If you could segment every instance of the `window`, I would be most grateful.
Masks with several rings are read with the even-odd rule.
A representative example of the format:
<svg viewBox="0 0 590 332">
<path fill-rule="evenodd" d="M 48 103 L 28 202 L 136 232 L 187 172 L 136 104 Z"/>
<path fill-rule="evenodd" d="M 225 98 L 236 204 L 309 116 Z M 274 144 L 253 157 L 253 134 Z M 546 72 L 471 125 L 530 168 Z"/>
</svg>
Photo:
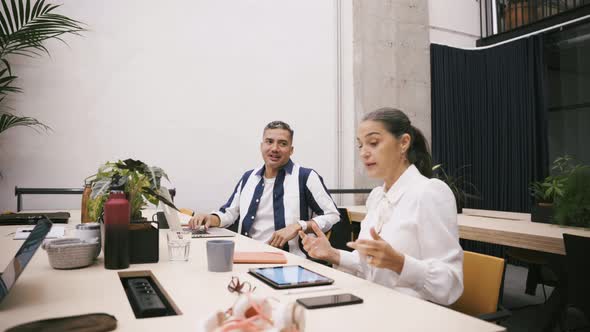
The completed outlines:
<svg viewBox="0 0 590 332">
<path fill-rule="evenodd" d="M 585 23 L 569 27 L 545 35 L 545 59 L 547 67 L 547 75 L 546 80 L 548 109 L 549 161 L 551 162 L 560 156 L 567 154 L 572 155 L 577 161 L 590 165 L 590 150 L 588 146 L 590 142 L 590 22 L 586 21 Z"/>
</svg>

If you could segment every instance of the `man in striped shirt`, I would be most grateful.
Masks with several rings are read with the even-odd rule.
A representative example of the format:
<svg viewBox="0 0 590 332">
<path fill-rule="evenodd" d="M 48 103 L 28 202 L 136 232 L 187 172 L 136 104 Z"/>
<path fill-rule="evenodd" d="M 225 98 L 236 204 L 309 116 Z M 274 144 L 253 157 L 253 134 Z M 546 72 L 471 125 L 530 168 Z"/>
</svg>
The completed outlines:
<svg viewBox="0 0 590 332">
<path fill-rule="evenodd" d="M 301 167 L 289 159 L 293 153 L 293 131 L 288 124 L 281 121 L 273 121 L 264 128 L 262 141 L 260 146 L 264 165 L 256 169 L 247 171 L 238 182 L 228 201 L 220 209 L 209 214 L 197 214 L 190 221 L 191 228 L 196 228 L 202 225 L 206 227 L 230 227 L 243 235 L 265 242 L 275 247 L 284 249 L 301 256 L 305 256 L 297 234 L 301 230 L 307 233 L 313 233 L 313 229 L 324 232 L 329 231 L 333 225 L 340 220 L 340 215 L 320 176 L 312 169 Z"/>
</svg>

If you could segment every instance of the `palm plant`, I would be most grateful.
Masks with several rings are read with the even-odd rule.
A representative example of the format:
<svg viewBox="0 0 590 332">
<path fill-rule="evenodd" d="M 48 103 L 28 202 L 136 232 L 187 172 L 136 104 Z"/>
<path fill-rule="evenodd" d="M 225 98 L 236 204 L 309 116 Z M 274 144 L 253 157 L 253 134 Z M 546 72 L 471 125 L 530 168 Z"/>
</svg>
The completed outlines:
<svg viewBox="0 0 590 332">
<path fill-rule="evenodd" d="M 8 59 L 9 55 L 20 55 L 32 57 L 50 53 L 43 44 L 46 40 L 55 39 L 65 42 L 60 37 L 65 34 L 78 34 L 83 31 L 82 23 L 53 12 L 60 6 L 47 3 L 43 0 L 37 0 L 33 3 L 29 0 L 1 0 L 0 17 L 0 108 L 9 108 L 3 105 L 6 96 L 10 93 L 22 92 L 22 88 L 12 85 L 17 77 L 13 73 Z M 10 128 L 18 126 L 25 126 L 30 128 L 46 130 L 50 128 L 31 117 L 21 117 L 2 110 L 0 114 L 0 133 Z"/>
<path fill-rule="evenodd" d="M 36 130 L 41 129 L 46 130 L 50 130 L 50 127 L 49 127 L 35 119 L 30 117 L 23 117 L 17 116 L 7 112 L 0 111 L 0 133 L 10 128 L 18 126 L 25 126 Z"/>
</svg>

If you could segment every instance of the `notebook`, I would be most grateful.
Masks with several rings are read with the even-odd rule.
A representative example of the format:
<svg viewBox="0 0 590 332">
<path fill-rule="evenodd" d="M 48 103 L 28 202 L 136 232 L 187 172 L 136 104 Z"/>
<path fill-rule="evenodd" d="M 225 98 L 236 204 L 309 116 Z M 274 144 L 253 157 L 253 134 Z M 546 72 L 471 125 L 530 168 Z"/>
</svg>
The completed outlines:
<svg viewBox="0 0 590 332">
<path fill-rule="evenodd" d="M 286 256 L 280 252 L 234 252 L 234 263 L 239 264 L 286 264 L 287 260 Z"/>
<path fill-rule="evenodd" d="M 46 216 L 54 223 L 67 223 L 70 216 L 70 212 L 37 212 L 31 213 L 29 212 L 25 213 L 20 212 L 16 213 L 4 214 L 0 215 L 0 225 L 35 225 L 38 221 L 42 219 Z"/>
<path fill-rule="evenodd" d="M 49 219 L 45 218 L 37 221 L 36 225 L 15 255 L 15 256 L 5 269 L 0 275 L 0 303 L 5 298 L 33 256 L 46 237 L 52 227 L 52 223 Z"/>
</svg>

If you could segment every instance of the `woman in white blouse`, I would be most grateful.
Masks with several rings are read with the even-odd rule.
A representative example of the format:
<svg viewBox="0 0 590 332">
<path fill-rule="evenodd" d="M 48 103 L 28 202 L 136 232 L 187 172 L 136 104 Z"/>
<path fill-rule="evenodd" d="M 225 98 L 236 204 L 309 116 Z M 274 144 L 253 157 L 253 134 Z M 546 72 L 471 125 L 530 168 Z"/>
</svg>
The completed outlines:
<svg viewBox="0 0 590 332">
<path fill-rule="evenodd" d="M 300 234 L 305 249 L 311 257 L 328 261 L 341 269 L 410 295 L 445 305 L 453 304 L 463 292 L 463 273 L 462 269 L 463 251 L 459 244 L 456 205 L 453 193 L 445 183 L 437 179 L 432 179 L 431 158 L 424 135 L 411 124 L 407 116 L 401 111 L 389 108 L 382 108 L 366 115 L 358 128 L 358 138 L 360 156 L 370 177 L 383 180 L 384 184 L 372 191 L 367 200 L 367 214 L 361 225 L 361 230 L 357 241 L 347 244 L 356 251 L 350 252 L 334 249 L 319 228 L 313 227 L 317 237 Z"/>
</svg>

